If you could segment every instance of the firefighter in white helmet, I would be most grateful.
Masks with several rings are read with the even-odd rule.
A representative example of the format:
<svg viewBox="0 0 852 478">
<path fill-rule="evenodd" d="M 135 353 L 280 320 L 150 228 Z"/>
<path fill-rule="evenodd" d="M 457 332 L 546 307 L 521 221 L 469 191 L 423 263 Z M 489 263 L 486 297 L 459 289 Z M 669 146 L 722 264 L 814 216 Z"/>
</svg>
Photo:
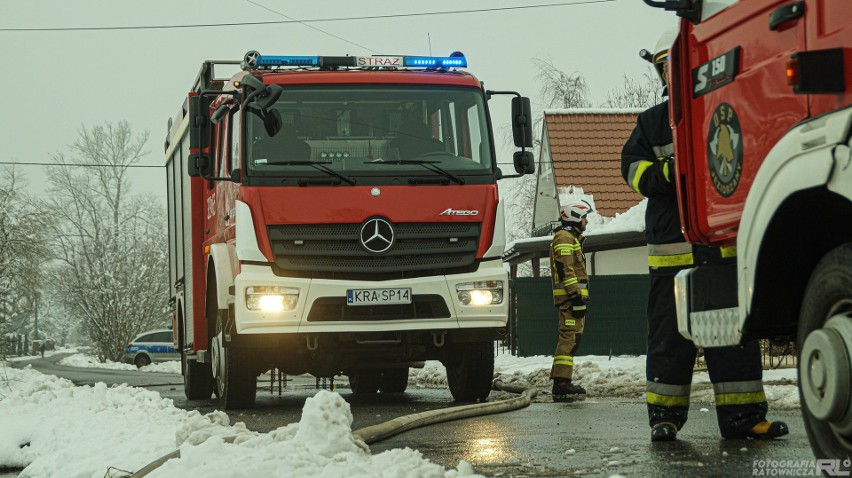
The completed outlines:
<svg viewBox="0 0 852 478">
<path fill-rule="evenodd" d="M 640 113 L 634 130 L 623 148 L 621 169 L 624 179 L 633 190 L 648 198 L 645 219 L 645 235 L 648 246 L 649 270 L 651 280 L 647 311 L 648 325 L 646 372 L 646 397 L 652 441 L 672 441 L 687 420 L 693 369 L 697 351 L 693 343 L 680 335 L 677 325 L 674 291 L 674 276 L 678 271 L 700 265 L 720 264 L 737 260 L 716 248 L 689 244 L 682 234 L 675 183 L 673 136 L 669 121 L 669 105 L 667 100 Z M 774 438 L 789 433 L 785 422 L 766 421 L 767 403 L 763 388 L 761 357 L 758 342 L 752 341 L 740 346 L 705 349 L 705 357 L 715 395 L 718 426 L 724 438 Z M 675 39 L 676 31 L 663 34 L 653 55 L 642 54 L 660 73 L 664 88 L 667 83 L 670 47 Z"/>
<path fill-rule="evenodd" d="M 560 207 L 560 226 L 555 230 L 550 249 L 550 262 L 553 291 L 554 305 L 559 308 L 558 340 L 550 375 L 553 382 L 552 392 L 554 400 L 559 400 L 569 396 L 576 396 L 587 393 L 584 388 L 572 382 L 574 356 L 579 346 L 584 327 L 586 312 L 586 302 L 589 298 L 588 289 L 588 280 L 582 248 L 583 238 L 582 234 L 588 222 L 587 216 L 592 210 L 591 204 L 583 200 L 573 200 Z"/>
</svg>

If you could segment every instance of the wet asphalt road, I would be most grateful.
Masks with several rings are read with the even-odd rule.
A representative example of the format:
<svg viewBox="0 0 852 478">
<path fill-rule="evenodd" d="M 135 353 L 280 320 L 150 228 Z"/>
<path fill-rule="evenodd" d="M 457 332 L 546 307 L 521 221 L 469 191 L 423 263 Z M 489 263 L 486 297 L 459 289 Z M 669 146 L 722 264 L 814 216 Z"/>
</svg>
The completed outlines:
<svg viewBox="0 0 852 478">
<path fill-rule="evenodd" d="M 791 435 L 776 441 L 724 440 L 719 437 L 713 406 L 703 413 L 697 405 L 691 411 L 689 421 L 676 442 L 650 444 L 644 403 L 640 400 L 590 397 L 585 401 L 570 403 L 535 403 L 517 411 L 442 423 L 405 432 L 370 445 L 373 454 L 390 449 L 409 447 L 420 451 L 426 458 L 448 468 L 456 468 L 460 459 L 470 462 L 476 472 L 491 477 L 606 477 L 614 475 L 629 477 L 662 477 L 675 476 L 708 477 L 770 476 L 782 469 L 800 469 L 776 464 L 780 462 L 804 462 L 813 460 L 798 410 L 770 411 L 770 418 L 786 420 L 791 429 Z M 405 394 L 356 397 L 346 388 L 336 390 L 351 404 L 354 430 L 412 413 L 456 406 L 446 388 L 410 388 Z M 304 401 L 316 393 L 315 379 L 297 376 L 279 396 L 278 391 L 259 390 L 256 409 L 227 412 L 233 423 L 243 421 L 250 430 L 266 432 L 299 420 Z M 180 375 L 77 369 L 52 365 L 46 359 L 32 362 L 35 369 L 70 378 L 80 384 L 92 380 L 145 386 L 174 401 L 176 407 L 207 413 L 219 409 L 214 401 L 187 401 L 183 395 Z M 755 468 L 761 461 L 770 463 L 769 467 Z M 798 476 L 808 476 L 810 469 L 803 469 Z"/>
</svg>

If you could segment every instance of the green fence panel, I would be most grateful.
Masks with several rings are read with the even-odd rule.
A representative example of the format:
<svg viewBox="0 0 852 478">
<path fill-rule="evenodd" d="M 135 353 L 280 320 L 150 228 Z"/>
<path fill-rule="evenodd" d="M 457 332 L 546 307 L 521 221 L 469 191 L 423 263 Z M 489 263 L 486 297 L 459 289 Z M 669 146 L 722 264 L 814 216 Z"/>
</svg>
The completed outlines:
<svg viewBox="0 0 852 478">
<path fill-rule="evenodd" d="M 578 355 L 640 355 L 646 353 L 647 324 L 646 316 L 647 300 L 650 283 L 648 275 L 612 275 L 608 276 L 594 276 L 590 278 L 590 290 L 592 299 L 588 305 L 589 309 Z M 520 356 L 553 355 L 558 337 L 557 326 L 558 316 L 552 300 L 550 277 L 528 278 L 515 278 L 514 287 L 517 303 L 516 307 L 518 352 Z"/>
</svg>

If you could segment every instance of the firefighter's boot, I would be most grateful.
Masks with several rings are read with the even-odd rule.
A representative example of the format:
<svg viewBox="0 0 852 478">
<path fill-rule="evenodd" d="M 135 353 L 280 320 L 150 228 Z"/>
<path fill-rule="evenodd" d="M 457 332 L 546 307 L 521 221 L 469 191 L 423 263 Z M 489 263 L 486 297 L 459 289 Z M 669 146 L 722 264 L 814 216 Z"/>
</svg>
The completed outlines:
<svg viewBox="0 0 852 478">
<path fill-rule="evenodd" d="M 668 422 L 660 422 L 652 426 L 651 431 L 651 442 L 675 441 L 677 432 L 677 427 L 674 423 Z"/>
<path fill-rule="evenodd" d="M 586 395 L 586 390 L 582 387 L 571 382 L 571 380 L 562 378 L 554 378 L 552 390 L 552 394 L 555 401 L 562 398 L 578 398 L 582 395 Z"/>
<path fill-rule="evenodd" d="M 774 422 L 764 421 L 757 424 L 747 432 L 747 437 L 757 439 L 772 439 L 786 435 L 789 433 L 789 428 L 785 422 L 777 421 Z"/>
</svg>

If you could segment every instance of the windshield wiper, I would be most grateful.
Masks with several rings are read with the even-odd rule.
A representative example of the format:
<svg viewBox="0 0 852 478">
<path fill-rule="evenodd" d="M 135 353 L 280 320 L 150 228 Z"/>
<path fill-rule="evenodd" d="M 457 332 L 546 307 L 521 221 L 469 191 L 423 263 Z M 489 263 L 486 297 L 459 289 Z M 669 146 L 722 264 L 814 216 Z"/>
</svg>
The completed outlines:
<svg viewBox="0 0 852 478">
<path fill-rule="evenodd" d="M 311 166 L 330 175 L 334 176 L 352 185 L 356 185 L 356 179 L 340 173 L 324 165 L 332 163 L 329 161 L 320 162 L 308 161 L 278 161 L 272 160 L 265 163 L 268 165 L 304 165 Z M 306 185 L 309 182 L 305 182 Z"/>
<path fill-rule="evenodd" d="M 384 160 L 380 161 L 368 161 L 363 163 L 366 165 L 381 165 L 385 164 L 402 165 L 413 164 L 422 166 L 427 169 L 442 175 L 458 184 L 465 184 L 465 179 L 451 173 L 436 165 L 439 161 L 413 160 L 393 160 L 387 161 Z"/>
</svg>

